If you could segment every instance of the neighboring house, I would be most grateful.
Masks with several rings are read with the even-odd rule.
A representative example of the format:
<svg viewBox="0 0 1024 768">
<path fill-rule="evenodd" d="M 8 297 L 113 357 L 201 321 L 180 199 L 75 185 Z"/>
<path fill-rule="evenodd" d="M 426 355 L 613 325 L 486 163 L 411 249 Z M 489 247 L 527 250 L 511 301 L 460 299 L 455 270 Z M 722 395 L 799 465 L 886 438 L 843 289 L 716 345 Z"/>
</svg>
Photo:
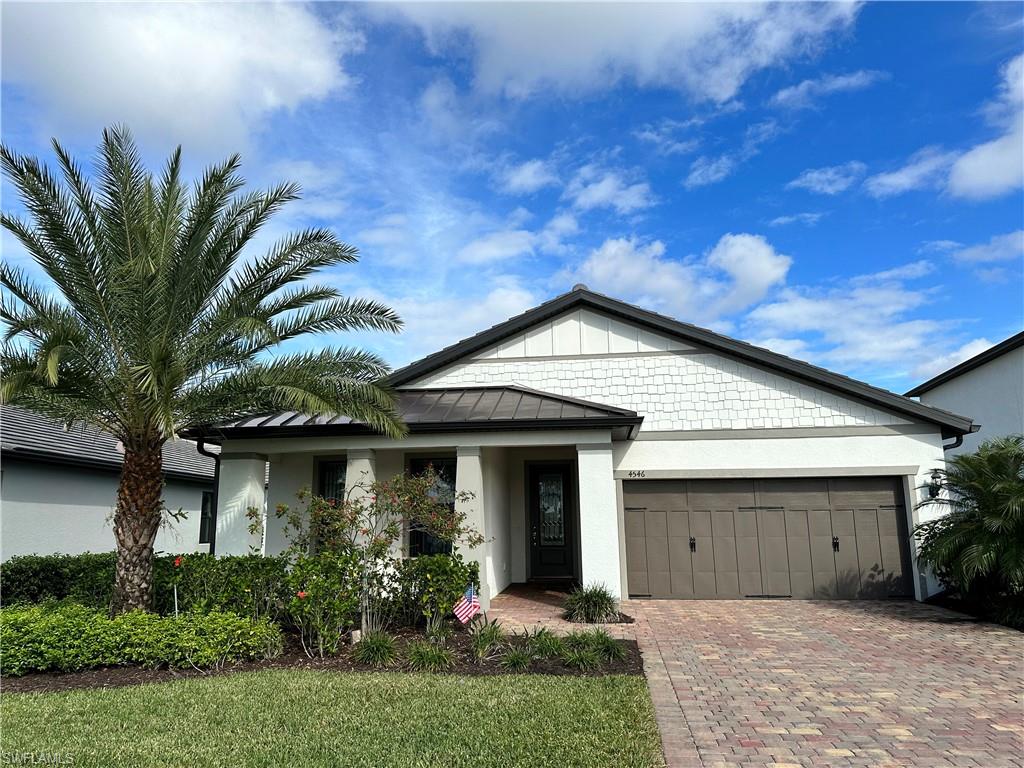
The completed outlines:
<svg viewBox="0 0 1024 768">
<path fill-rule="evenodd" d="M 977 432 L 966 436 L 961 444 L 947 450 L 950 455 L 974 451 L 983 442 L 992 438 L 1014 434 L 1024 434 L 1024 330 L 998 344 L 919 385 L 906 393 L 907 397 L 918 397 L 922 403 L 955 412 L 969 414 L 980 428 Z"/>
<path fill-rule="evenodd" d="M 116 498 L 122 455 L 117 439 L 97 429 L 78 425 L 66 431 L 60 423 L 19 408 L 4 405 L 0 411 L 0 559 L 5 560 L 14 555 L 113 551 L 116 547 L 111 520 Z M 197 452 L 195 443 L 183 440 L 166 444 L 163 455 L 165 475 L 164 503 L 168 509 L 186 516 L 180 520 L 169 520 L 158 533 L 156 544 L 157 551 L 176 552 L 208 551 L 215 527 L 213 517 L 214 460 Z"/>
<path fill-rule="evenodd" d="M 615 594 L 663 597 L 852 597 L 927 596 L 935 587 L 918 573 L 908 533 L 920 515 L 935 515 L 928 509 L 916 510 L 932 468 L 943 465 L 943 440 L 954 440 L 972 429 L 970 420 L 781 355 L 576 287 L 569 293 L 396 371 L 389 379 L 410 432 L 404 440 L 387 439 L 346 418 L 312 418 L 293 412 L 269 414 L 191 433 L 222 445 L 217 540 L 219 553 L 244 553 L 255 543 L 247 527 L 246 508 L 294 504 L 296 491 L 307 486 L 327 496 L 363 492 L 359 484 L 432 464 L 474 499 L 460 505 L 488 542 L 466 553 L 480 563 L 483 604 L 512 582 L 604 582 Z M 269 516 L 262 545 L 266 554 L 280 552 L 286 544 L 280 521 Z M 413 532 L 407 544 L 428 551 L 436 545 Z"/>
</svg>

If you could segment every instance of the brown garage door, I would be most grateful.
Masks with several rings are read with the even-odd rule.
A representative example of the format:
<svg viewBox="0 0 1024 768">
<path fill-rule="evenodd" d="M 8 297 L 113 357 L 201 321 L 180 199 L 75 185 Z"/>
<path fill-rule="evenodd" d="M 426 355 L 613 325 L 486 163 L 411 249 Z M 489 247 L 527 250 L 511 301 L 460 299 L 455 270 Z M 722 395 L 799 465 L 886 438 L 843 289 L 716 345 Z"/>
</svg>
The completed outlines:
<svg viewBox="0 0 1024 768">
<path fill-rule="evenodd" d="M 825 599 L 912 597 L 907 526 L 899 478 L 880 477 L 743 480 L 672 480 L 628 481 L 624 483 L 628 586 L 630 595 L 681 598 L 733 598 L 770 596 Z"/>
</svg>

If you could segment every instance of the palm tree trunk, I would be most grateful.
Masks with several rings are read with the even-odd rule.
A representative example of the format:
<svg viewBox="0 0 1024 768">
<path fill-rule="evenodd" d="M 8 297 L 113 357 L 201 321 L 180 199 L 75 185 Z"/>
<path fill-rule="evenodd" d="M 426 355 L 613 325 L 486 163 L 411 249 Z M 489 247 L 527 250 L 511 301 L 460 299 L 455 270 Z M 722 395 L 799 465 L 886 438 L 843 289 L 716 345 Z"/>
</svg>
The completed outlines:
<svg viewBox="0 0 1024 768">
<path fill-rule="evenodd" d="M 155 537 L 161 521 L 163 479 L 162 468 L 162 440 L 150 437 L 130 446 L 126 443 L 114 518 L 114 531 L 118 549 L 113 600 L 110 612 L 116 614 L 138 609 L 149 610 L 153 602 L 153 561 Z"/>
</svg>

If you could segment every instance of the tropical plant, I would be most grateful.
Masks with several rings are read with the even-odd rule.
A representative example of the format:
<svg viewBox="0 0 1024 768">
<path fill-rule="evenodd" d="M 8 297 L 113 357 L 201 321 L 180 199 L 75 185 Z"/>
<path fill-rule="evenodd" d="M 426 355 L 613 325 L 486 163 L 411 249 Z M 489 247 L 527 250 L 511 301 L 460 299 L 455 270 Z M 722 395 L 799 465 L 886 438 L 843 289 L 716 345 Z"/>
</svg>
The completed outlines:
<svg viewBox="0 0 1024 768">
<path fill-rule="evenodd" d="M 385 667 L 391 665 L 396 660 L 396 646 L 394 637 L 383 632 L 374 631 L 365 635 L 356 645 L 353 651 L 353 656 L 356 661 L 377 667 Z"/>
<path fill-rule="evenodd" d="M 504 638 L 504 632 L 497 620 L 487 620 L 485 616 L 476 619 L 469 625 L 469 643 L 472 654 L 476 661 L 480 663 L 489 658 Z"/>
<path fill-rule="evenodd" d="M 509 672 L 518 673 L 526 671 L 531 665 L 533 658 L 529 651 L 523 648 L 509 647 L 502 656 L 500 662 L 501 667 Z"/>
<path fill-rule="evenodd" d="M 41 286 L 9 261 L 0 268 L 0 284 L 5 290 L 0 311 L 6 330 L 1 356 L 0 398 L 67 423 L 89 423 L 116 436 L 125 450 L 113 521 L 118 553 L 113 611 L 151 606 L 153 543 L 163 515 L 162 445 L 184 430 L 274 410 L 293 410 L 311 414 L 344 414 L 392 437 L 404 432 L 394 407 L 394 396 L 380 383 L 388 368 L 380 356 L 344 346 L 269 356 L 278 344 L 311 334 L 366 329 L 397 332 L 402 322 L 392 310 L 377 301 L 344 297 L 332 286 L 305 282 L 316 271 L 356 261 L 358 252 L 326 229 L 306 229 L 284 238 L 260 257 L 249 257 L 246 248 L 268 220 L 301 191 L 290 182 L 262 191 L 244 193 L 237 154 L 207 169 L 191 190 L 183 179 L 181 149 L 174 150 L 159 177 L 148 171 L 127 128 L 105 129 L 93 178 L 54 140 L 59 176 L 36 159 L 0 147 L 0 165 L 22 200 L 27 219 L 4 211 L 0 224 L 14 235 L 49 280 Z"/>
<path fill-rule="evenodd" d="M 409 666 L 413 671 L 422 672 L 426 671 L 437 672 L 449 669 L 455 664 L 455 656 L 451 650 L 440 645 L 428 641 L 414 640 L 407 645 L 407 655 Z"/>
<path fill-rule="evenodd" d="M 548 659 L 559 657 L 565 652 L 565 645 L 563 639 L 546 628 L 541 628 L 533 631 L 532 634 L 528 635 L 527 646 L 531 654 L 539 658 Z"/>
<path fill-rule="evenodd" d="M 947 461 L 946 469 L 938 471 L 939 488 L 937 496 L 927 499 L 920 507 L 938 506 L 947 514 L 916 526 L 915 533 L 919 541 L 918 559 L 933 569 L 940 580 L 968 601 L 998 615 L 1012 613 L 1017 617 L 1012 621 L 1024 623 L 1024 506 L 1024 436 L 1013 435 L 984 442 L 974 453 L 957 455 Z"/>
<path fill-rule="evenodd" d="M 618 601 L 603 584 L 592 584 L 576 589 L 565 598 L 564 605 L 564 618 L 572 622 L 593 623 L 606 623 L 619 621 L 619 610 Z"/>
</svg>

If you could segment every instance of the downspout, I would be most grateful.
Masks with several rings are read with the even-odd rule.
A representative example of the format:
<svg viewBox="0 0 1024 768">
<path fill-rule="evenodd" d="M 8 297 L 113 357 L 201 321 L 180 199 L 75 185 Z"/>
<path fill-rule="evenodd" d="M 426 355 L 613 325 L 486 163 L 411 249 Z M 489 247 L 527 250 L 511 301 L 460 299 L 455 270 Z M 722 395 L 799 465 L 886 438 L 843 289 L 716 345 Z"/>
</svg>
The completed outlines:
<svg viewBox="0 0 1024 768">
<path fill-rule="evenodd" d="M 947 445 L 943 444 L 943 450 L 946 451 L 952 450 L 960 447 L 963 443 L 965 435 L 961 434 L 955 437 L 953 443 Z M 982 425 L 977 424 L 972 424 L 968 433 L 975 433 L 979 431 Z"/>
<path fill-rule="evenodd" d="M 204 438 L 199 438 L 196 444 L 197 452 L 203 455 L 213 459 L 215 468 L 212 501 L 213 524 L 210 531 L 209 555 L 215 554 L 217 521 L 218 517 L 219 486 L 220 464 L 220 454 L 210 451 L 206 448 Z"/>
</svg>

